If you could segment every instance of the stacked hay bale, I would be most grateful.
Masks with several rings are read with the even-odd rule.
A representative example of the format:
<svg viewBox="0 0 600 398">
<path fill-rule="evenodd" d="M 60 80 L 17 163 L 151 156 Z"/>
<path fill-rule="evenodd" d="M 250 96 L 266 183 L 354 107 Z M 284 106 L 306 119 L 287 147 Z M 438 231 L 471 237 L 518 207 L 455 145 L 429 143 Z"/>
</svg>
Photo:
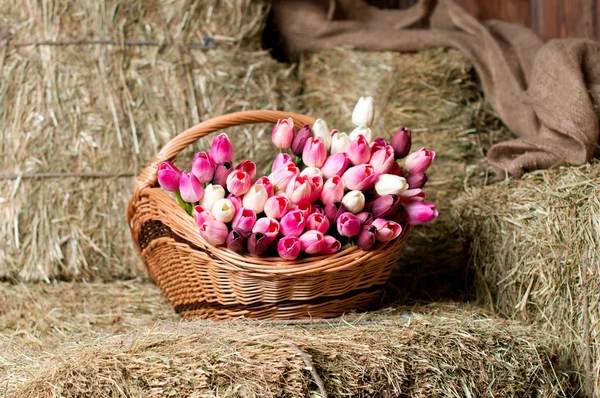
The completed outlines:
<svg viewBox="0 0 600 398">
<path fill-rule="evenodd" d="M 598 296 L 600 285 L 600 163 L 578 167 L 564 167 L 556 170 L 531 173 L 518 181 L 509 181 L 480 189 L 470 189 L 456 204 L 456 218 L 465 241 L 470 244 L 472 264 L 476 272 L 477 299 L 499 314 L 534 324 L 548 333 L 561 337 L 565 347 L 564 353 L 572 356 L 585 378 L 585 385 L 588 393 L 595 391 L 595 397 L 600 397 L 600 310 Z"/>
<path fill-rule="evenodd" d="M 0 279 L 26 281 L 64 279 L 109 281 L 146 275 L 131 242 L 124 215 L 137 175 L 167 141 L 190 126 L 217 115 L 247 109 L 297 109 L 294 98 L 300 85 L 290 77 L 294 66 L 279 64 L 260 48 L 260 35 L 268 8 L 263 2 L 240 0 L 226 2 L 154 1 L 111 1 L 98 3 L 49 0 L 25 6 L 14 2 L 3 3 L 0 12 L 12 33 L 1 70 L 0 91 L 5 108 L 0 114 L 1 144 L 0 168 L 5 172 L 0 177 L 0 238 L 4 243 L 0 249 Z M 253 156 L 269 136 L 261 126 L 251 129 L 238 128 L 231 132 L 235 139 L 249 142 L 240 156 Z M 113 40 L 114 45 L 67 45 L 72 40 Z M 179 164 L 188 169 L 191 152 L 206 146 L 206 139 L 187 152 Z M 59 42 L 63 45 L 23 45 L 29 42 Z"/>
<path fill-rule="evenodd" d="M 408 295 L 414 298 L 437 299 L 441 297 L 456 297 L 465 291 L 467 255 L 457 233 L 456 223 L 449 216 L 450 202 L 469 185 L 482 186 L 494 176 L 485 159 L 485 151 L 494 143 L 509 135 L 484 99 L 476 81 L 473 67 L 459 51 L 438 49 L 412 53 L 371 53 L 340 49 L 336 49 L 307 57 L 300 70 L 304 88 L 302 99 L 305 107 L 316 117 L 324 117 L 330 125 L 343 131 L 351 128 L 351 113 L 357 98 L 366 95 L 372 95 L 377 103 L 374 133 L 389 139 L 398 127 L 405 126 L 412 129 L 415 150 L 423 145 L 436 152 L 436 158 L 430 172 L 430 181 L 426 187 L 429 200 L 437 204 L 440 214 L 437 222 L 417 227 L 400 254 L 400 266 L 392 282 L 397 288 L 394 298 Z"/>
</svg>

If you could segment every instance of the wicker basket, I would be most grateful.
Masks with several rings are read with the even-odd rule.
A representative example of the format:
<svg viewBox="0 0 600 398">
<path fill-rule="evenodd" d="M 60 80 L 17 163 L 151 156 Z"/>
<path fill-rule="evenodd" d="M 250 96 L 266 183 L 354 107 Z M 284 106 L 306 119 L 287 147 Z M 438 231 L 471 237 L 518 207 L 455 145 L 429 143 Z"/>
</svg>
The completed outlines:
<svg viewBox="0 0 600 398">
<path fill-rule="evenodd" d="M 151 275 L 177 312 L 186 318 L 196 317 L 218 319 L 229 319 L 241 316 L 259 319 L 293 319 L 334 317 L 351 310 L 364 310 L 377 301 L 396 261 L 397 255 L 409 235 L 411 227 L 406 227 L 398 238 L 372 251 L 363 251 L 356 247 L 346 249 L 333 255 L 306 258 L 293 261 L 239 254 L 222 247 L 215 247 L 203 241 L 192 218 L 166 193 L 157 184 L 157 167 L 162 161 L 174 159 L 184 148 L 203 136 L 229 127 L 254 123 L 276 123 L 278 119 L 292 117 L 297 127 L 314 123 L 310 117 L 290 113 L 274 111 L 244 111 L 215 118 L 204 122 L 182 133 L 167 144 L 140 175 L 128 208 L 128 220 L 132 235 L 138 250 Z"/>
</svg>

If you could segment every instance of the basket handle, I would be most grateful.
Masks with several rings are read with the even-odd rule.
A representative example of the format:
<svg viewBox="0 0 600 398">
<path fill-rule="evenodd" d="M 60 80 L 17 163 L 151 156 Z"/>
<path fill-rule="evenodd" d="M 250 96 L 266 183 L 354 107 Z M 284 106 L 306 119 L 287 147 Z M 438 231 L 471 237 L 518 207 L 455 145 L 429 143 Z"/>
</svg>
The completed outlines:
<svg viewBox="0 0 600 398">
<path fill-rule="evenodd" d="M 164 146 L 151 162 L 138 177 L 138 188 L 142 188 L 155 185 L 157 180 L 157 169 L 160 164 L 165 161 L 171 161 L 186 147 L 204 136 L 223 129 L 246 124 L 265 123 L 276 123 L 279 119 L 292 118 L 296 127 L 300 128 L 306 124 L 313 125 L 314 119 L 308 116 L 288 112 L 267 110 L 249 110 L 223 115 L 218 117 L 212 118 L 194 126 L 176 136 Z"/>
</svg>

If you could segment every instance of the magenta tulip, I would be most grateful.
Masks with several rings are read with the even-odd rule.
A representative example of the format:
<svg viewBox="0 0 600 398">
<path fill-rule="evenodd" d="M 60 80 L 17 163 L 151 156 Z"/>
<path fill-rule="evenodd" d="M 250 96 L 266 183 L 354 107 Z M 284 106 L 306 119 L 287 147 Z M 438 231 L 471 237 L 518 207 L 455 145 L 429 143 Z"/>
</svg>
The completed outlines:
<svg viewBox="0 0 600 398">
<path fill-rule="evenodd" d="M 214 174 L 213 179 L 213 184 L 220 185 L 224 187 L 226 186 L 228 177 L 233 171 L 230 161 L 225 163 L 216 165 Z"/>
<path fill-rule="evenodd" d="M 349 163 L 349 159 L 348 155 L 344 152 L 340 152 L 332 155 L 327 158 L 321 169 L 322 174 L 324 179 L 326 180 L 336 175 L 341 177 L 346 170 Z"/>
<path fill-rule="evenodd" d="M 234 148 L 228 137 L 226 133 L 221 133 L 213 139 L 209 153 L 210 156 L 216 164 L 219 164 L 233 161 L 234 152 Z"/>
<path fill-rule="evenodd" d="M 258 233 L 258 232 L 262 233 L 269 238 L 270 241 L 273 241 L 278 234 L 280 230 L 280 226 L 278 221 L 274 219 L 264 217 L 257 220 L 252 230 L 253 233 Z"/>
<path fill-rule="evenodd" d="M 255 225 L 257 220 L 257 215 L 253 210 L 244 208 L 239 208 L 236 212 L 232 221 L 232 228 L 243 231 L 243 232 L 250 233 Z"/>
<path fill-rule="evenodd" d="M 255 185 L 259 184 L 264 186 L 266 190 L 269 197 L 273 196 L 274 194 L 274 188 L 272 183 L 269 179 L 268 177 L 264 176 L 255 181 Z"/>
<path fill-rule="evenodd" d="M 391 140 L 390 144 L 393 148 L 396 159 L 401 159 L 407 156 L 410 150 L 412 144 L 411 137 L 411 130 L 404 127 L 400 127 L 397 131 Z"/>
<path fill-rule="evenodd" d="M 243 207 L 242 200 L 241 198 L 234 195 L 230 193 L 227 197 L 232 203 L 234 207 L 236 212 L 241 208 Z"/>
<path fill-rule="evenodd" d="M 199 232 L 202 238 L 211 244 L 215 246 L 221 245 L 225 243 L 229 232 L 226 224 L 220 221 L 214 220 L 205 220 L 199 228 Z"/>
<path fill-rule="evenodd" d="M 289 211 L 290 202 L 288 198 L 282 195 L 276 195 L 269 198 L 266 202 L 264 207 L 264 211 L 268 218 L 280 219 Z"/>
<path fill-rule="evenodd" d="M 297 132 L 292 142 L 291 146 L 291 150 L 294 155 L 301 157 L 305 146 L 307 141 L 312 137 L 312 131 L 309 125 L 305 125 Z"/>
<path fill-rule="evenodd" d="M 256 174 L 256 164 L 253 162 L 249 160 L 245 160 L 239 164 L 235 167 L 235 170 L 240 170 L 245 172 L 251 177 L 249 178 L 254 178 Z"/>
<path fill-rule="evenodd" d="M 305 220 L 307 220 L 308 216 L 313 213 L 312 212 L 312 204 L 310 203 L 301 203 L 303 204 L 298 204 L 291 207 L 290 211 L 294 211 L 297 210 L 301 211 L 303 215 Z"/>
<path fill-rule="evenodd" d="M 339 251 L 341 247 L 341 243 L 335 238 L 334 237 L 329 235 L 325 235 L 323 240 L 324 240 L 322 247 L 319 253 L 320 254 L 331 254 L 335 253 Z"/>
<path fill-rule="evenodd" d="M 299 255 L 301 251 L 302 246 L 300 241 L 298 237 L 294 236 L 285 236 L 278 241 L 277 246 L 278 253 L 280 257 L 286 260 L 295 260 Z"/>
<path fill-rule="evenodd" d="M 356 240 L 357 246 L 363 250 L 367 250 L 371 249 L 376 242 L 377 228 L 372 225 L 363 225 L 359 234 Z"/>
<path fill-rule="evenodd" d="M 374 219 L 374 217 L 370 212 L 364 211 L 357 214 L 356 215 L 357 218 L 361 224 L 361 226 L 368 225 L 370 225 Z"/>
<path fill-rule="evenodd" d="M 354 165 L 360 165 L 368 162 L 371 156 L 371 150 L 368 141 L 363 135 L 359 135 L 354 141 L 352 141 L 348 149 L 347 154 L 351 163 Z"/>
<path fill-rule="evenodd" d="M 327 157 L 327 150 L 323 138 L 318 137 L 309 139 L 306 143 L 303 152 L 302 157 L 304 164 L 310 167 L 321 167 L 324 163 Z"/>
<path fill-rule="evenodd" d="M 212 180 L 214 175 L 215 169 L 215 164 L 214 162 L 207 152 L 198 152 L 194 157 L 192 165 L 192 172 L 198 179 L 202 183 L 206 183 Z"/>
<path fill-rule="evenodd" d="M 269 238 L 262 233 L 258 232 L 259 233 L 253 233 L 248 237 L 247 244 L 247 249 L 250 254 L 256 255 L 260 256 L 267 252 L 271 244 Z"/>
<path fill-rule="evenodd" d="M 403 192 L 399 195 L 399 199 L 401 203 L 405 205 L 409 204 L 413 202 L 423 202 L 425 198 L 425 193 L 422 189 L 418 188 L 414 189 L 409 189 Z"/>
<path fill-rule="evenodd" d="M 370 203 L 369 210 L 375 218 L 389 218 L 393 214 L 397 212 L 401 204 L 399 200 L 399 196 L 394 194 L 389 194 L 377 198 Z"/>
<path fill-rule="evenodd" d="M 299 175 L 300 172 L 293 162 L 289 162 L 280 167 L 274 171 L 270 177 L 272 183 L 278 190 L 285 191 L 290 181 L 294 177 Z"/>
<path fill-rule="evenodd" d="M 312 204 L 312 210 L 311 208 L 312 213 L 322 214 L 325 215 L 325 213 L 324 209 L 321 205 L 317 204 Z"/>
<path fill-rule="evenodd" d="M 324 234 L 329 230 L 330 224 L 329 219 L 324 215 L 316 213 L 311 213 L 308 217 L 306 225 L 306 230 L 315 230 L 320 232 Z"/>
<path fill-rule="evenodd" d="M 271 168 L 271 172 L 273 172 L 282 166 L 291 162 L 293 163 L 293 159 L 292 158 L 289 154 L 285 153 L 279 153 L 275 158 L 273 161 Z"/>
<path fill-rule="evenodd" d="M 320 196 L 321 201 L 326 205 L 336 202 L 340 202 L 344 196 L 344 185 L 341 178 L 338 176 L 333 176 L 325 182 Z"/>
<path fill-rule="evenodd" d="M 358 190 L 362 191 L 373 187 L 378 176 L 375 172 L 373 166 L 369 164 L 364 164 L 349 168 L 342 177 L 342 181 L 346 188 L 353 190 Z"/>
<path fill-rule="evenodd" d="M 166 161 L 158 166 L 157 178 L 160 185 L 164 190 L 170 192 L 174 192 L 178 190 L 180 185 L 180 170 L 170 162 Z"/>
<path fill-rule="evenodd" d="M 323 188 L 323 179 L 321 176 L 315 175 L 316 176 L 309 177 L 308 181 L 311 188 L 311 194 L 309 200 L 310 203 L 314 202 L 318 200 L 322 192 Z"/>
<path fill-rule="evenodd" d="M 195 175 L 187 171 L 182 171 L 180 178 L 180 186 L 179 186 L 181 197 L 185 202 L 192 203 L 198 202 L 203 196 L 204 192 L 202 185 Z"/>
<path fill-rule="evenodd" d="M 324 235 L 320 232 L 312 230 L 306 232 L 299 237 L 301 243 L 301 247 L 302 251 L 308 254 L 312 254 L 319 253 L 323 247 L 324 243 Z"/>
<path fill-rule="evenodd" d="M 407 222 L 412 225 L 417 225 L 429 222 L 433 220 L 438 216 L 438 212 L 433 203 L 421 202 L 413 202 L 405 206 L 406 218 Z"/>
<path fill-rule="evenodd" d="M 385 174 L 390 173 L 392 169 L 395 162 L 394 155 L 394 151 L 392 147 L 388 145 L 378 150 L 373 152 L 371 158 L 369 162 L 374 167 L 375 173 L 381 174 Z"/>
<path fill-rule="evenodd" d="M 243 195 L 249 191 L 252 185 L 250 175 L 244 171 L 234 170 L 227 178 L 227 189 L 233 194 L 237 196 Z"/>
<path fill-rule="evenodd" d="M 291 210 L 281 218 L 280 223 L 280 232 L 285 236 L 300 236 L 304 230 L 306 223 L 306 218 L 301 210 Z"/>
<path fill-rule="evenodd" d="M 341 202 L 333 202 L 335 203 L 330 203 L 325 206 L 325 214 L 328 219 L 329 219 L 330 223 L 330 224 L 334 224 L 339 218 L 342 214 L 346 212 L 345 208 Z"/>
<path fill-rule="evenodd" d="M 292 118 L 288 118 L 286 119 L 280 119 L 275 126 L 272 131 L 272 140 L 275 146 L 281 149 L 289 148 L 294 138 L 294 124 Z"/>
<path fill-rule="evenodd" d="M 424 173 L 428 169 L 435 157 L 435 152 L 428 150 L 424 148 L 420 148 L 419 150 L 412 153 L 407 156 L 405 160 L 405 167 L 409 174 L 420 173 Z"/>
<path fill-rule="evenodd" d="M 337 229 L 339 234 L 343 236 L 350 237 L 357 235 L 360 231 L 361 226 L 359 221 L 357 217 L 353 214 L 348 212 L 345 212 L 340 215 L 337 220 Z"/>
<path fill-rule="evenodd" d="M 392 240 L 399 236 L 402 230 L 402 228 L 398 223 L 380 218 L 376 218 L 371 225 L 377 229 L 376 238 L 378 242 L 384 242 Z"/>
<path fill-rule="evenodd" d="M 296 176 L 292 178 L 287 186 L 286 193 L 291 202 L 296 204 L 309 203 L 311 198 L 312 190 L 310 182 L 309 177 L 305 176 Z"/>
<path fill-rule="evenodd" d="M 237 230 L 233 230 L 229 232 L 226 240 L 226 244 L 227 248 L 235 252 L 242 252 L 246 250 L 247 244 L 247 234 L 242 231 Z"/>
<path fill-rule="evenodd" d="M 198 227 L 202 225 L 205 221 L 210 220 L 214 220 L 214 216 L 213 216 L 211 211 L 209 211 L 198 205 L 194 207 L 192 214 Z"/>
<path fill-rule="evenodd" d="M 423 173 L 415 173 L 407 175 L 406 180 L 410 189 L 422 188 L 426 183 L 428 179 L 427 175 Z"/>
<path fill-rule="evenodd" d="M 402 176 L 402 170 L 397 161 L 393 162 L 392 167 L 389 173 L 390 174 L 398 176 Z"/>
</svg>

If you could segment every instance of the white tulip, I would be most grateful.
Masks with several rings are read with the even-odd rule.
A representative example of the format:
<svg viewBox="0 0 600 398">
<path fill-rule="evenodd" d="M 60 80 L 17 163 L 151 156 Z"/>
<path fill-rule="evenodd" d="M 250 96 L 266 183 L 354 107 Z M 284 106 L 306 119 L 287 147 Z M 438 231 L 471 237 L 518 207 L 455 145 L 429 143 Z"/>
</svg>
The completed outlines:
<svg viewBox="0 0 600 398">
<path fill-rule="evenodd" d="M 243 207 L 249 209 L 254 210 L 256 214 L 263 212 L 265 204 L 269 196 L 267 191 L 265 187 L 261 184 L 254 184 L 250 189 L 243 197 L 242 201 Z"/>
<path fill-rule="evenodd" d="M 232 202 L 228 199 L 219 199 L 214 203 L 212 210 L 212 214 L 215 219 L 224 223 L 231 222 L 236 212 L 235 207 Z"/>
<path fill-rule="evenodd" d="M 312 133 L 315 138 L 320 137 L 322 138 L 325 144 L 327 151 L 329 151 L 331 147 L 331 132 L 327 124 L 324 120 L 319 118 L 314 123 L 312 127 Z"/>
<path fill-rule="evenodd" d="M 406 180 L 402 177 L 390 174 L 381 174 L 377 179 L 375 185 L 375 189 L 378 195 L 383 196 L 391 194 L 399 195 L 408 189 L 408 185 Z"/>
<path fill-rule="evenodd" d="M 351 141 L 353 141 L 357 139 L 358 135 L 363 135 L 369 144 L 370 143 L 371 143 L 373 139 L 371 129 L 365 125 L 361 125 L 356 128 L 350 133 L 349 137 Z"/>
<path fill-rule="evenodd" d="M 369 127 L 373 124 L 374 118 L 374 103 L 373 98 L 369 96 L 370 97 L 360 97 L 353 111 L 352 116 L 352 123 L 356 126 L 365 125 Z"/>
<path fill-rule="evenodd" d="M 343 197 L 342 202 L 347 211 L 351 213 L 356 214 L 362 211 L 364 207 L 365 203 L 365 196 L 360 190 L 354 190 L 349 192 Z"/>
<path fill-rule="evenodd" d="M 204 190 L 204 195 L 200 201 L 200 206 L 206 210 L 210 212 L 217 201 L 225 197 L 225 191 L 223 187 L 217 184 L 214 185 L 210 184 Z"/>
<path fill-rule="evenodd" d="M 299 174 L 302 176 L 306 176 L 311 177 L 318 176 L 323 177 L 321 169 L 316 167 L 307 167 Z"/>
<path fill-rule="evenodd" d="M 343 152 L 347 152 L 348 149 L 351 143 L 349 136 L 345 133 L 341 132 L 342 133 L 336 133 L 332 136 L 331 151 L 331 155 Z"/>
</svg>

